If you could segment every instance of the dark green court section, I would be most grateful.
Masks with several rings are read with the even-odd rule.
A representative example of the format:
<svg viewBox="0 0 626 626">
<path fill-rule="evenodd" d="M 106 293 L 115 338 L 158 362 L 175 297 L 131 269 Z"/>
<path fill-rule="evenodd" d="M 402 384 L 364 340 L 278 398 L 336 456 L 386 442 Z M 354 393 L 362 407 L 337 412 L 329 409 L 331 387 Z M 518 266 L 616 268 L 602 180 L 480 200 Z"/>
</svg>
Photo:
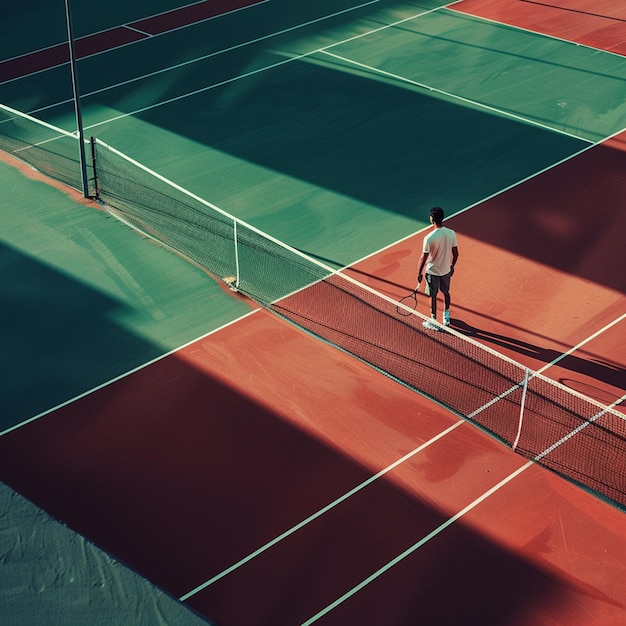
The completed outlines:
<svg viewBox="0 0 626 626">
<path fill-rule="evenodd" d="M 226 293 L 201 271 L 175 255 L 142 238 L 125 226 L 96 209 L 77 204 L 65 194 L 43 183 L 29 179 L 12 167 L 0 162 L 0 279 L 0 369 L 3 375 L 0 391 L 0 430 L 20 422 L 149 361 L 249 311 L 249 307 Z"/>
<path fill-rule="evenodd" d="M 168 106 L 169 118 L 163 119 L 164 109 L 154 109 L 98 128 L 104 140 L 213 203 L 283 241 L 335 265 L 347 265 L 424 227 L 430 206 L 441 205 L 450 214 L 479 201 L 567 157 L 586 146 L 585 142 L 384 83 L 310 63 L 296 62 L 267 73 L 263 82 L 242 82 L 239 87 L 248 89 L 245 99 L 230 98 L 226 88 Z M 222 97 L 230 106 L 220 106 Z"/>
<path fill-rule="evenodd" d="M 2 8 L 2 36 L 0 40 L 0 61 L 46 47 L 65 43 L 67 39 L 67 30 L 64 0 L 32 0 L 27 3 L 10 0 Z M 121 24 L 180 7 L 190 3 L 179 0 L 109 0 L 105 3 L 95 3 L 91 0 L 70 0 L 70 4 L 75 37 L 77 38 L 118 26 Z"/>
<path fill-rule="evenodd" d="M 598 142 L 626 127 L 626 64 L 622 57 L 506 26 L 447 11 L 441 11 L 404 23 L 402 29 L 390 29 L 381 43 L 377 34 L 351 40 L 328 51 L 332 56 L 330 62 L 349 68 L 349 60 L 355 60 L 363 72 L 381 71 L 379 77 L 409 88 L 420 85 L 453 94 L 459 106 L 479 106 L 493 114 L 508 115 L 522 123 L 526 120 L 549 129 Z"/>
</svg>

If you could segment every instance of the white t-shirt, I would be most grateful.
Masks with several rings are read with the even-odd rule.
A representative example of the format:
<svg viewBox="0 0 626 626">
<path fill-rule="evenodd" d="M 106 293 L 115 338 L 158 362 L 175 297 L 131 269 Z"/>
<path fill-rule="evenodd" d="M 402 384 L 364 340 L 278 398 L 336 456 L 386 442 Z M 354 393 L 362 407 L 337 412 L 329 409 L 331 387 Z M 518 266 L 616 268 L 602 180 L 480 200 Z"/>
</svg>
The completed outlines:
<svg viewBox="0 0 626 626">
<path fill-rule="evenodd" d="M 440 228 L 435 228 L 423 239 L 423 253 L 429 253 L 425 269 L 426 273 L 439 276 L 443 276 L 449 273 L 452 260 L 452 248 L 457 246 L 457 240 L 455 231 L 444 226 Z"/>
</svg>

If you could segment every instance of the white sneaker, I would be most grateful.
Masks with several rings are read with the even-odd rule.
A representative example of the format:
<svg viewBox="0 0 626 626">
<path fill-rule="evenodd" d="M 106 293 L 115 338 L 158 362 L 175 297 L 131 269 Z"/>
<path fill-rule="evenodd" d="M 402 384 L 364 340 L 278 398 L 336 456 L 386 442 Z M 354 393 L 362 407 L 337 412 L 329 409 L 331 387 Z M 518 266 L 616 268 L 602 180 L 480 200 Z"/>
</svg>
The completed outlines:
<svg viewBox="0 0 626 626">
<path fill-rule="evenodd" d="M 437 324 L 435 320 L 427 320 L 423 322 L 423 326 L 426 328 L 430 330 L 439 331 L 440 329 L 439 325 Z"/>
<path fill-rule="evenodd" d="M 443 316 L 443 322 L 444 326 L 450 326 L 451 321 L 450 316 L 450 312 L 448 311 L 444 311 Z"/>
</svg>

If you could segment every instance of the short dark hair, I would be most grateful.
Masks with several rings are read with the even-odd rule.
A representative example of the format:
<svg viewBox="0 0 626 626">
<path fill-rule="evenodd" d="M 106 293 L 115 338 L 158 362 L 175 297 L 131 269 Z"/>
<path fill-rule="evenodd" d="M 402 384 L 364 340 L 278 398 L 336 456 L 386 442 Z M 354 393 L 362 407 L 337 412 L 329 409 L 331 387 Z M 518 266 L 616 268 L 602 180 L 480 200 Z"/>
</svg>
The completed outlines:
<svg viewBox="0 0 626 626">
<path fill-rule="evenodd" d="M 442 208 L 438 207 L 433 207 L 430 211 L 430 215 L 433 219 L 433 220 L 437 225 L 441 225 L 444 219 L 444 212 Z"/>
</svg>

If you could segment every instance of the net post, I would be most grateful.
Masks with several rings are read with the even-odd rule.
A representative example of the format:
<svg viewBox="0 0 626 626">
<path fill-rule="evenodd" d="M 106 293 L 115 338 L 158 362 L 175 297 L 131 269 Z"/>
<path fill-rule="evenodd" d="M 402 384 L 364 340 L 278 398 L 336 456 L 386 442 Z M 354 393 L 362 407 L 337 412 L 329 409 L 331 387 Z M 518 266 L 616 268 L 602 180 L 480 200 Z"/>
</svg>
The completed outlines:
<svg viewBox="0 0 626 626">
<path fill-rule="evenodd" d="M 237 224 L 237 220 L 235 219 L 233 220 L 234 240 L 235 259 L 236 273 L 235 286 L 238 290 L 240 282 L 240 275 L 238 247 Z"/>
<path fill-rule="evenodd" d="M 520 413 L 518 425 L 518 429 L 517 434 L 512 446 L 512 450 L 515 452 L 521 435 L 523 420 L 524 411 L 529 377 L 529 369 L 525 368 L 525 375 L 523 385 L 522 396 L 520 404 Z"/>
<path fill-rule="evenodd" d="M 84 197 L 88 199 L 89 195 L 88 181 L 86 165 L 85 142 L 80 101 L 80 95 L 76 65 L 76 58 L 72 22 L 70 4 L 69 0 L 65 0 L 66 26 L 67 28 L 71 75 L 73 92 L 75 113 L 77 125 L 79 148 L 82 188 Z"/>
<path fill-rule="evenodd" d="M 91 155 L 91 162 L 93 171 L 94 181 L 94 199 L 99 201 L 100 193 L 98 178 L 97 162 L 96 139 L 92 136 L 90 137 Z"/>
</svg>

